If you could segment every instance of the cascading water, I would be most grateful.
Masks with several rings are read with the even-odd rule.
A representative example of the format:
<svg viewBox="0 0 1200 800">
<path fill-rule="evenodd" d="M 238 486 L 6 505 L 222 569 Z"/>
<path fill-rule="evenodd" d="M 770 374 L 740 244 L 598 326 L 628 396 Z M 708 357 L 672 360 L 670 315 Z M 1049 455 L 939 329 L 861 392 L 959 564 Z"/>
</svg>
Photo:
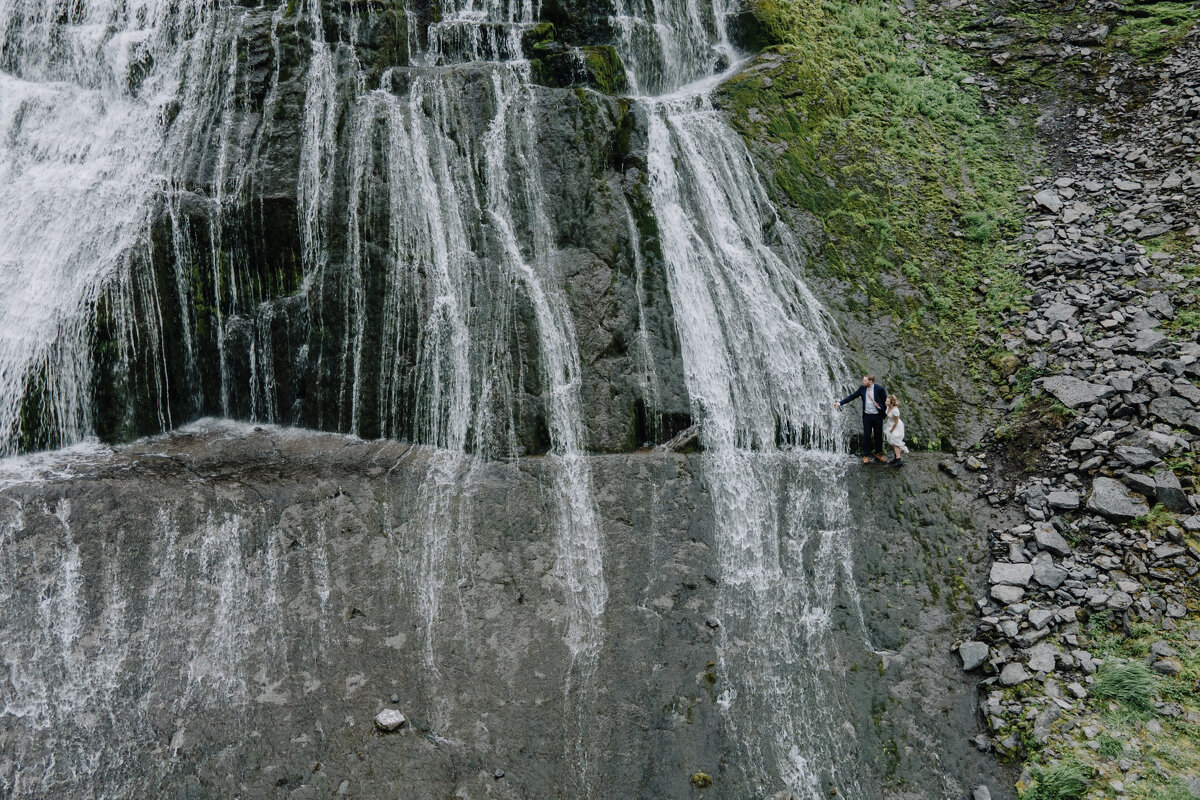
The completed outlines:
<svg viewBox="0 0 1200 800">
<path fill-rule="evenodd" d="M 520 60 L 522 32 L 535 24 L 533 3 L 498 3 L 479 8 L 470 2 L 442 7 L 441 19 L 427 30 L 428 48 L 407 73 L 407 98 L 383 89 L 361 93 L 350 101 L 351 147 L 340 163 L 351 176 L 348 227 L 351 259 L 341 276 L 345 339 L 338 373 L 352 410 L 351 430 L 360 430 L 364 406 L 376 408 L 381 431 L 413 430 L 418 440 L 438 448 L 419 496 L 422 523 L 411 531 L 416 558 L 405 558 L 423 628 L 425 663 L 437 675 L 436 630 L 454 620 L 442 607 L 468 577 L 451 573 L 469 557 L 473 471 L 485 460 L 515 453 L 512 423 L 513 386 L 523 380 L 523 365 L 511 363 L 506 345 L 521 307 L 530 308 L 539 367 L 531 380 L 540 380 L 557 504 L 557 568 L 567 615 L 565 641 L 573 657 L 564 692 L 577 719 L 571 756 L 586 764 L 584 717 L 603 639 L 603 614 L 607 597 L 602 565 L 602 544 L 585 453 L 579 395 L 581 369 L 572 319 L 553 273 L 555 239 L 542 204 L 531 112 L 534 102 L 528 63 Z M 316 154 L 332 153 L 331 74 L 322 65 L 310 78 L 306 153 L 315 154 L 304 164 L 301 185 L 313 187 L 307 219 L 325 219 L 320 194 L 328 164 Z M 378 321 L 380 362 L 385 367 L 370 404 L 363 400 L 375 369 L 366 332 L 369 261 L 364 255 L 373 217 L 386 215 L 393 271 L 382 284 L 384 313 Z M 385 197 L 372 196 L 368 181 L 378 172 L 386 176 Z M 313 55 L 315 64 L 327 63 L 326 45 L 317 43 Z M 482 128 L 475 120 L 479 102 L 492 111 Z M 459 65 L 488 63 L 483 73 Z M 417 407 L 406 407 L 409 385 Z M 405 363 L 414 344 L 416 362 Z M 384 75 L 384 84 L 401 76 Z"/>
<path fill-rule="evenodd" d="M 762 237 L 764 222 L 772 225 L 789 262 L 801 260 L 766 197 L 743 145 L 701 97 L 661 101 L 650 108 L 650 179 L 680 336 L 689 391 L 701 425 L 706 479 L 712 491 L 722 568 L 723 668 L 732 685 L 723 700 L 747 753 L 747 778 L 764 794 L 778 778 L 792 793 L 814 800 L 827 794 L 823 778 L 844 791 L 853 790 L 853 773 L 841 774 L 844 757 L 828 691 L 834 609 L 844 593 L 854 596 L 849 544 L 850 507 L 836 421 L 828 411 L 843 369 L 822 308 Z"/>
<path fill-rule="evenodd" d="M 389 539 L 403 602 L 412 606 L 426 682 L 439 686 L 439 631 L 468 626 L 462 588 L 471 581 L 479 476 L 488 462 L 542 451 L 548 469 L 557 621 L 570 659 L 561 687 L 575 797 L 595 794 L 589 758 L 609 601 L 582 386 L 587 369 L 559 261 L 562 231 L 544 198 L 555 175 L 542 161 L 537 123 L 546 92 L 536 86 L 527 50 L 542 10 L 535 0 L 454 0 L 421 30 L 405 15 L 405 63 L 378 68 L 347 44 L 366 23 L 356 17 L 336 35 L 319 2 L 285 3 L 252 14 L 234 5 L 83 4 L 64 21 L 32 0 L 0 0 L 0 127 L 0 281 L 0 455 L 94 435 L 95 329 L 104 321 L 126 367 L 145 346 L 153 431 L 208 413 L 408 439 L 431 448 L 423 479 Z M 745 147 L 712 107 L 705 90 L 737 62 L 727 29 L 733 0 L 613 0 L 607 20 L 646 131 L 648 187 L 693 419 L 701 424 L 703 477 L 713 505 L 720 573 L 722 707 L 744 753 L 738 779 L 748 794 L 786 788 L 805 799 L 824 795 L 824 779 L 851 793 L 856 785 L 828 684 L 836 603 L 853 597 L 839 428 L 827 405 L 844 373 L 825 313 L 795 274 L 800 255 L 769 201 Z M 80 537 L 69 529 L 45 572 L 35 631 L 10 647 L 4 713 L 46 729 L 106 715 L 121 756 L 150 746 L 145 728 L 112 710 L 129 697 L 170 706 L 179 717 L 212 710 L 218 695 L 235 706 L 275 695 L 267 676 L 296 669 L 283 644 L 253 663 L 241 657 L 239 639 L 265 636 L 302 616 L 281 608 L 288 565 L 316 604 L 308 623 L 321 643 L 345 632 L 328 609 L 340 592 L 330 559 L 338 534 L 318 523 L 302 567 L 280 539 L 241 515 L 214 515 L 183 527 L 163 508 L 157 578 L 150 586 L 116 572 L 102 600 L 79 590 Z M 295 175 L 295 264 L 281 256 L 267 275 L 231 223 L 255 198 L 251 166 L 277 145 L 288 102 L 302 107 Z M 618 232 L 629 239 L 636 290 L 635 380 L 651 410 L 660 400 L 648 321 L 641 225 L 626 201 Z M 85 775 L 113 797 L 130 788 L 128 774 L 68 748 L 42 762 L 28 753 L 20 781 L 45 766 L 41 786 L 16 791 L 40 796 Z M 24 508 L 0 527 L 0 598 L 20 603 L 3 581 L 20 570 Z M 250 39 L 266 33 L 276 56 L 261 93 L 251 91 Z M 282 53 L 288 24 L 308 32 L 303 77 Z M 176 667 L 188 675 L 183 696 L 166 702 L 147 687 Z M 207 610 L 188 619 L 183 640 L 168 630 L 173 612 L 198 603 Z M 97 648 L 88 636 L 142 631 L 128 647 Z M 300 345 L 277 346 L 281 328 L 307 330 Z M 162 657 L 148 651 L 159 637 L 175 648 Z M 86 683 L 87 692 L 68 698 L 63 683 Z M 444 709 L 434 727 L 452 726 Z"/>
<path fill-rule="evenodd" d="M 206 4 L 88 2 L 74 5 L 65 13 L 57 3 L 32 0 L 8 0 L 0 5 L 0 131 L 0 299 L 0 455 L 10 454 L 23 439 L 34 442 L 39 415 L 57 432 L 51 443 L 74 441 L 91 432 L 89 340 L 92 321 L 90 310 L 107 284 L 120 275 L 128 276 L 128 262 L 143 232 L 156 183 L 154 168 L 162 131 L 161 114 L 178 81 L 183 57 L 172 52 L 172 40 L 187 37 L 201 21 Z"/>
<path fill-rule="evenodd" d="M 751 791 L 765 795 L 782 783 L 792 794 L 812 800 L 826 796 L 830 785 L 853 797 L 857 784 L 846 734 L 836 720 L 837 698 L 830 692 L 835 608 L 842 601 L 857 609 L 849 537 L 850 511 L 839 423 L 828 408 L 846 372 L 827 315 L 794 271 L 804 258 L 768 199 L 744 144 L 710 105 L 711 77 L 731 65 L 726 6 L 715 0 L 704 17 L 694 2 L 675 4 L 667 14 L 655 3 L 654 41 L 635 47 L 631 84 L 666 95 L 641 101 L 649 124 L 649 178 L 694 417 L 700 422 L 705 477 L 712 494 L 721 566 L 722 670 L 730 683 L 721 700 L 746 754 L 743 778 Z M 635 46 L 637 25 L 620 25 L 624 43 Z M 646 53 L 660 55 L 646 76 L 638 74 Z"/>
</svg>

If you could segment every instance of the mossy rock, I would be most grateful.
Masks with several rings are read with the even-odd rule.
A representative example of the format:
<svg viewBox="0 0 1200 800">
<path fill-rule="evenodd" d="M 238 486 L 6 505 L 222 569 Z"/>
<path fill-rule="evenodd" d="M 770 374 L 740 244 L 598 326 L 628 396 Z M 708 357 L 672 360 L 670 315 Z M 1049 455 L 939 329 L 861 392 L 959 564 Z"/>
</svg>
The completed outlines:
<svg viewBox="0 0 1200 800">
<path fill-rule="evenodd" d="M 615 47 L 609 45 L 575 48 L 558 53 L 552 52 L 532 62 L 535 80 L 542 85 L 558 88 L 585 86 L 606 94 L 619 94 L 627 91 L 628 85 L 625 67 Z"/>
</svg>

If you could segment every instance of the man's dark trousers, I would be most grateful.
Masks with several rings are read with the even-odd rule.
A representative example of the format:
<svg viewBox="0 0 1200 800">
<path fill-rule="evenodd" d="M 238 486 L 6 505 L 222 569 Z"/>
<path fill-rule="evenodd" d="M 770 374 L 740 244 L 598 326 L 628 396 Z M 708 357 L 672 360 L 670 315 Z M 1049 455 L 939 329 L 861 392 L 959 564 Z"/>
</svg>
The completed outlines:
<svg viewBox="0 0 1200 800">
<path fill-rule="evenodd" d="M 863 456 L 868 457 L 874 454 L 883 452 L 883 429 L 884 415 L 880 413 L 862 415 L 863 427 Z"/>
</svg>

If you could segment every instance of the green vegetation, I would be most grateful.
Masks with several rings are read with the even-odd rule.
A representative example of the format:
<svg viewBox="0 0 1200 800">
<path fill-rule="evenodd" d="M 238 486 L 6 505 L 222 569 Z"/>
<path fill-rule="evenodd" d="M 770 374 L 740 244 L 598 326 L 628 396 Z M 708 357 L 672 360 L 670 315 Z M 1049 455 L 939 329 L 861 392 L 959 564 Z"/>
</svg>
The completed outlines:
<svg viewBox="0 0 1200 800">
<path fill-rule="evenodd" d="M 756 12 L 781 59 L 769 68 L 748 72 L 725 87 L 724 96 L 742 133 L 778 152 L 774 181 L 779 193 L 820 220 L 828 238 L 820 255 L 836 276 L 853 281 L 877 307 L 888 307 L 907 334 L 923 340 L 972 344 L 981 328 L 980 310 L 987 319 L 1021 306 L 1022 290 L 1019 276 L 1007 268 L 1014 255 L 1006 241 L 1018 230 L 1020 203 L 1016 193 L 1029 145 L 1016 139 L 1003 119 L 980 112 L 980 91 L 966 83 L 965 57 L 936 42 L 937 29 L 930 23 L 909 19 L 890 5 L 826 0 L 757 0 Z"/>
<path fill-rule="evenodd" d="M 1104 658 L 1091 690 L 1064 741 L 1053 743 L 1043 755 L 1031 750 L 1033 782 L 1022 793 L 1023 800 L 1043 800 L 1041 777 L 1055 767 L 1037 767 L 1037 761 L 1053 752 L 1060 758 L 1060 763 L 1075 763 L 1084 769 L 1085 777 L 1094 775 L 1087 797 L 1139 800 L 1181 800 L 1190 796 L 1180 777 L 1200 774 L 1200 728 L 1187 716 L 1200 710 L 1200 645 L 1187 630 L 1197 623 L 1183 620 L 1168 628 L 1141 622 L 1122 629 L 1109 611 L 1093 614 L 1085 627 L 1088 649 Z M 1164 641 L 1178 653 L 1179 674 L 1171 676 L 1157 674 L 1146 666 L 1152 644 Z M 1109 783 L 1115 779 L 1123 782 L 1126 793 L 1119 795 Z M 1168 703 L 1170 707 L 1156 706 L 1156 701 Z"/>
<path fill-rule="evenodd" d="M 1067 759 L 1044 770 L 1039 770 L 1035 775 L 1034 782 L 1030 789 L 1022 795 L 1023 800 L 1080 800 L 1089 786 L 1089 771 L 1077 761 Z"/>
<path fill-rule="evenodd" d="M 1179 44 L 1183 38 L 1200 20 L 1200 6 L 1181 2 L 1156 2 L 1130 6 L 1128 19 L 1114 29 L 1111 46 L 1123 49 L 1137 60 L 1156 60 Z"/>
<path fill-rule="evenodd" d="M 1124 744 L 1118 739 L 1108 734 L 1102 734 L 1097 737 L 1098 746 L 1096 752 L 1102 757 L 1110 760 L 1114 760 L 1121 757 L 1124 753 Z"/>
<path fill-rule="evenodd" d="M 1098 700 L 1111 699 L 1130 709 L 1137 711 L 1147 711 L 1153 707 L 1154 687 L 1153 677 L 1147 666 L 1142 662 L 1106 660 L 1098 669 L 1093 693 Z"/>
<path fill-rule="evenodd" d="M 1136 519 L 1133 524 L 1138 527 L 1156 534 L 1161 534 L 1166 528 L 1176 524 L 1175 516 L 1161 504 L 1156 504 L 1149 513 Z"/>
<path fill-rule="evenodd" d="M 702 772 L 695 772 L 691 778 L 691 783 L 695 788 L 700 789 L 711 787 L 713 782 L 711 777 L 709 774 Z"/>
</svg>

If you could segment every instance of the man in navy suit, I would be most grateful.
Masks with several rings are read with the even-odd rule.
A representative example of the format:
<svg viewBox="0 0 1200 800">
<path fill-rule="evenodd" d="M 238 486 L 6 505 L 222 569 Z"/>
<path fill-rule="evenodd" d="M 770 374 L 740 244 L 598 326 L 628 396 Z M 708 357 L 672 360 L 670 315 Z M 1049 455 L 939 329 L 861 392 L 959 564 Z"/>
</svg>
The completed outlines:
<svg viewBox="0 0 1200 800">
<path fill-rule="evenodd" d="M 863 375 L 861 387 L 850 395 L 839 402 L 834 402 L 832 407 L 837 408 L 858 399 L 863 400 L 863 413 L 862 417 L 863 427 L 863 463 L 868 464 L 873 454 L 881 462 L 887 462 L 883 452 L 883 426 L 887 393 L 883 387 L 875 384 L 873 375 Z"/>
</svg>

